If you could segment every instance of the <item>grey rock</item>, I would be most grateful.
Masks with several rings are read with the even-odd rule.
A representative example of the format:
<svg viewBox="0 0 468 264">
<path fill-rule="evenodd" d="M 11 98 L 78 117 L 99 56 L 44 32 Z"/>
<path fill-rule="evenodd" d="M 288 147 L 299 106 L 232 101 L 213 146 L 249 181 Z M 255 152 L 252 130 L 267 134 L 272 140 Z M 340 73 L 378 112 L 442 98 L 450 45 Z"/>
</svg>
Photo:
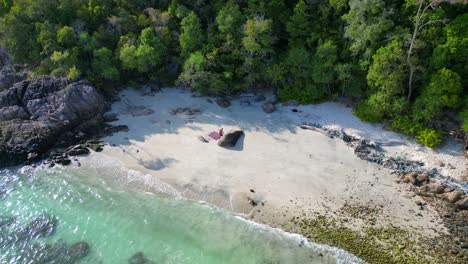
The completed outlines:
<svg viewBox="0 0 468 264">
<path fill-rule="evenodd" d="M 102 115 L 108 106 L 105 100 L 90 83 L 84 80 L 70 83 L 65 79 L 47 76 L 17 83 L 7 90 L 0 91 L 0 167 L 15 165 L 25 161 L 29 153 L 43 154 L 58 144 L 72 144 L 80 139 L 82 135 L 96 133 L 102 121 Z"/>
<path fill-rule="evenodd" d="M 218 141 L 218 145 L 221 147 L 232 147 L 236 146 L 237 143 L 241 136 L 244 135 L 244 132 L 240 130 L 235 130 L 237 131 L 231 131 L 227 133 Z"/>
<path fill-rule="evenodd" d="M 263 104 L 262 103 L 262 108 L 265 113 L 271 113 L 275 111 L 276 111 L 276 107 L 272 104 L 267 102 Z"/>
<path fill-rule="evenodd" d="M 230 106 L 231 105 L 230 101 L 225 98 L 218 98 L 216 101 L 217 105 L 223 108 L 226 108 Z"/>
</svg>

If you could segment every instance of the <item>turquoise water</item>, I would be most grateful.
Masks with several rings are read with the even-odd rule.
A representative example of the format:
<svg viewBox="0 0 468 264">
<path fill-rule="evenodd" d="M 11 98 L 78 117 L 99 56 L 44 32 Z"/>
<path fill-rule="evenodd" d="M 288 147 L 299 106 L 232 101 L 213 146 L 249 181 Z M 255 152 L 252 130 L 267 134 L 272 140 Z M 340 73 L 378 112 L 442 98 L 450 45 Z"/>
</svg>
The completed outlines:
<svg viewBox="0 0 468 264">
<path fill-rule="evenodd" d="M 84 174 L 77 170 L 43 170 L 37 169 L 23 174 L 9 170 L 0 170 L 0 263 L 40 263 L 31 251 L 39 251 L 40 245 L 54 245 L 60 255 L 66 255 L 66 248 L 76 242 L 84 241 L 90 246 L 89 254 L 75 263 L 204 263 L 336 263 L 336 256 L 319 246 L 315 247 L 297 236 L 289 235 L 279 230 L 251 223 L 224 211 L 205 204 L 179 199 L 164 195 L 129 190 L 116 181 L 111 181 L 97 175 Z M 12 243 L 1 242 L 12 236 L 36 217 L 46 214 L 57 220 L 53 234 L 46 237 L 26 239 Z M 130 258 L 140 251 L 148 262 L 129 262 Z M 73 263 L 71 260 L 60 262 L 58 256 L 55 262 L 50 258 L 42 263 Z M 4 219 L 12 219 L 8 225 Z"/>
</svg>

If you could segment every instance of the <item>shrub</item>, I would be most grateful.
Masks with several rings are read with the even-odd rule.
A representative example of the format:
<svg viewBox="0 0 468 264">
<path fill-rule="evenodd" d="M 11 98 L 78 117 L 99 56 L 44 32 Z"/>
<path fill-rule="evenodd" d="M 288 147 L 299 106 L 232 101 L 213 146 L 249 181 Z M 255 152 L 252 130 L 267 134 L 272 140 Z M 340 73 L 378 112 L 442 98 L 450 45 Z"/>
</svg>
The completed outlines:
<svg viewBox="0 0 468 264">
<path fill-rule="evenodd" d="M 373 106 L 372 108 L 367 101 L 358 105 L 354 110 L 354 114 L 362 120 L 366 122 L 375 123 L 379 122 L 383 120 L 383 112 L 375 110 Z"/>
<path fill-rule="evenodd" d="M 421 144 L 431 148 L 435 148 L 442 143 L 442 133 L 433 129 L 426 128 L 419 131 L 416 137 L 417 141 Z"/>
</svg>

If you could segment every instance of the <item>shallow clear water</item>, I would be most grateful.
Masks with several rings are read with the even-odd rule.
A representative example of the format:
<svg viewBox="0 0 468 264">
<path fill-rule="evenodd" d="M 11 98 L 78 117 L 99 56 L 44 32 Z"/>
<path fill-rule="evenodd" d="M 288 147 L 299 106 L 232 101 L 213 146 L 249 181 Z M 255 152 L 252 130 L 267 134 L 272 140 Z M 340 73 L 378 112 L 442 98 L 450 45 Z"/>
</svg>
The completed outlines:
<svg viewBox="0 0 468 264">
<path fill-rule="evenodd" d="M 0 170 L 0 263 L 35 263 L 31 251 L 39 251 L 38 243 L 62 245 L 57 254 L 66 254 L 65 244 L 69 246 L 74 243 L 85 240 L 90 246 L 89 254 L 75 263 L 129 263 L 129 259 L 138 252 L 142 252 L 146 258 L 158 263 L 336 263 L 334 253 L 327 248 L 310 244 L 300 237 L 287 234 L 279 230 L 251 223 L 224 211 L 205 204 L 174 198 L 170 196 L 133 191 L 105 178 L 74 170 L 36 170 L 23 174 L 9 170 Z M 8 243 L 8 237 L 14 236 L 20 229 L 42 214 L 53 216 L 58 220 L 54 233 L 47 237 L 28 239 Z M 49 258 L 46 263 L 64 263 Z M 8 224 L 5 220 L 12 217 L 14 221 Z"/>
</svg>

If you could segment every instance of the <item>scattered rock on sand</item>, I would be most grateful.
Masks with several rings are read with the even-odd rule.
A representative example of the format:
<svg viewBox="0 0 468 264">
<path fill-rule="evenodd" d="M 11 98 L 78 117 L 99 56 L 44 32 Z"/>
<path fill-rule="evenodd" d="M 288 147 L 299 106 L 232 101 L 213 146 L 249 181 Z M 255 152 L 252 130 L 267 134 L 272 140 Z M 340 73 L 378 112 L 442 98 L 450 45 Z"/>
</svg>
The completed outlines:
<svg viewBox="0 0 468 264">
<path fill-rule="evenodd" d="M 264 103 L 262 106 L 263 111 L 266 113 L 271 113 L 275 111 L 276 111 L 276 107 L 272 104 L 267 102 L 268 103 Z"/>
<path fill-rule="evenodd" d="M 241 136 L 244 135 L 244 132 L 240 130 L 235 130 L 237 131 L 231 131 L 227 133 L 218 141 L 218 145 L 222 147 L 234 147 L 237 143 Z"/>
<path fill-rule="evenodd" d="M 170 112 L 171 115 L 183 114 L 191 116 L 194 115 L 200 114 L 201 112 L 201 110 L 197 108 L 181 107 L 176 109 L 175 109 L 171 111 Z"/>
<path fill-rule="evenodd" d="M 432 194 L 440 194 L 444 193 L 446 186 L 440 182 L 432 182 L 428 184 L 421 187 L 420 186 L 420 191 L 423 195 Z"/>
<path fill-rule="evenodd" d="M 468 210 L 468 196 L 466 196 L 460 200 L 459 201 L 455 203 L 456 208 L 462 210 Z"/>
<path fill-rule="evenodd" d="M 458 191 L 449 192 L 444 194 L 444 198 L 450 203 L 454 203 L 458 201 L 462 198 L 463 194 L 461 191 L 457 190 Z"/>
<path fill-rule="evenodd" d="M 216 102 L 218 105 L 219 106 L 223 108 L 226 108 L 230 106 L 231 105 L 230 101 L 225 98 L 218 98 L 216 101 Z"/>
</svg>

